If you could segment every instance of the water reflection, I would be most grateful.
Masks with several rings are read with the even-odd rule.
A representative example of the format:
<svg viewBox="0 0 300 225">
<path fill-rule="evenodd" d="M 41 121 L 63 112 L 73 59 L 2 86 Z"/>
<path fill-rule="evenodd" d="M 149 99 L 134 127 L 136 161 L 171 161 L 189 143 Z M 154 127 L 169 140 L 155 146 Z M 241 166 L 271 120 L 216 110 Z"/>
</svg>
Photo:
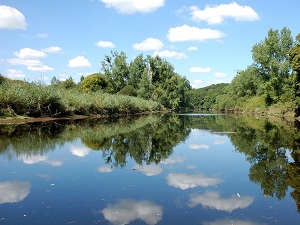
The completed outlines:
<svg viewBox="0 0 300 225">
<path fill-rule="evenodd" d="M 221 183 L 223 181 L 219 178 L 211 177 L 206 176 L 202 174 L 194 174 L 176 173 L 171 173 L 167 175 L 167 179 L 168 185 L 185 190 L 191 188 L 200 187 L 204 187 L 215 186 Z"/>
<path fill-rule="evenodd" d="M 211 222 L 205 222 L 201 224 L 204 225 L 230 225 L 234 224 L 239 225 L 267 225 L 264 223 L 254 222 L 245 220 L 229 219 L 225 219 L 223 220 L 219 220 Z"/>
<path fill-rule="evenodd" d="M 22 201 L 25 198 L 29 195 L 31 186 L 29 182 L 10 181 L 8 182 L 0 182 L 0 204 L 7 203 L 13 203 Z"/>
<path fill-rule="evenodd" d="M 94 181 L 96 187 L 98 178 L 105 194 L 117 184 L 120 180 L 127 181 L 127 176 L 139 176 L 141 183 L 150 180 L 161 181 L 157 186 L 152 183 L 147 185 L 156 188 L 165 185 L 170 193 L 176 193 L 187 202 L 190 209 L 200 205 L 206 209 L 212 209 L 226 213 L 230 213 L 237 209 L 250 209 L 255 204 L 254 197 L 244 195 L 222 196 L 223 190 L 226 186 L 230 176 L 221 170 L 227 170 L 225 163 L 230 160 L 228 150 L 246 158 L 248 164 L 246 176 L 256 185 L 261 188 L 261 195 L 284 199 L 288 194 L 293 198 L 300 213 L 300 132 L 294 127 L 280 121 L 272 122 L 267 120 L 244 116 L 239 117 L 219 115 L 201 116 L 168 115 L 168 116 L 151 115 L 134 119 L 130 118 L 116 118 L 109 121 L 99 119 L 79 121 L 41 123 L 37 124 L 5 125 L 0 125 L 0 154 L 2 158 L 10 162 L 21 161 L 28 166 L 37 166 L 43 164 L 51 165 L 53 170 L 65 168 L 66 164 L 70 166 L 67 156 L 62 161 L 48 155 L 60 148 L 65 149 L 69 155 L 73 155 L 72 159 L 77 158 L 72 163 L 88 162 L 97 159 L 97 164 L 93 165 L 86 164 L 73 169 L 82 168 L 81 172 L 94 177 L 89 179 Z M 114 224 L 125 224 L 139 219 L 149 224 L 155 224 L 162 220 L 162 207 L 147 201 L 138 201 L 130 199 L 121 201 L 115 205 L 110 205 L 100 212 L 107 220 Z M 22 201 L 29 193 L 30 183 L 23 182 L 15 183 L 20 187 L 9 186 L 2 188 L 3 184 L 8 185 L 9 181 L 0 183 L 1 203 L 18 201 Z M 80 183 L 83 176 L 71 177 L 72 172 L 70 168 L 69 180 L 72 184 L 76 182 Z M 3 190 L 12 190 L 11 200 L 4 200 Z M 260 224 L 255 222 L 231 219 L 235 224 Z M 216 220 L 205 224 L 227 224 L 230 220 Z M 193 191 L 197 191 L 197 188 L 205 189 L 203 193 L 189 194 Z M 241 172 L 235 170 L 239 165 L 227 165 L 232 167 L 235 174 Z M 194 169 L 201 167 L 201 173 L 194 173 Z M 220 192 L 210 191 L 211 187 L 220 189 Z M 113 175 L 120 175 L 113 179 L 107 178 Z M 219 178 L 210 174 L 222 174 Z M 140 199 L 145 196 L 140 190 Z M 215 149 L 224 149 L 224 151 L 212 151 Z M 135 181 L 131 181 L 130 185 L 136 185 Z M 110 186 L 105 189 L 106 182 Z M 160 189 L 154 192 L 160 194 Z M 134 192 L 130 198 L 134 198 Z M 214 162 L 219 159 L 219 163 Z M 88 170 L 93 171 L 88 174 Z"/>
<path fill-rule="evenodd" d="M 249 205 L 253 203 L 255 197 L 234 195 L 228 198 L 225 198 L 221 197 L 219 193 L 215 191 L 208 191 L 210 192 L 206 192 L 203 194 L 198 194 L 190 196 L 189 203 L 189 207 L 194 207 L 198 205 L 202 205 L 203 207 L 207 207 L 212 208 L 218 210 L 223 210 L 228 212 L 232 212 L 233 210 L 240 209 L 244 209 L 248 207 Z"/>
<path fill-rule="evenodd" d="M 101 211 L 103 214 L 105 219 L 109 221 L 114 224 L 119 225 L 128 224 L 133 221 L 138 220 L 142 220 L 147 224 L 152 225 L 156 224 L 162 219 L 163 211 L 161 206 L 157 205 L 150 201 L 138 201 L 131 199 L 125 199 L 113 205 L 110 205 Z"/>
</svg>

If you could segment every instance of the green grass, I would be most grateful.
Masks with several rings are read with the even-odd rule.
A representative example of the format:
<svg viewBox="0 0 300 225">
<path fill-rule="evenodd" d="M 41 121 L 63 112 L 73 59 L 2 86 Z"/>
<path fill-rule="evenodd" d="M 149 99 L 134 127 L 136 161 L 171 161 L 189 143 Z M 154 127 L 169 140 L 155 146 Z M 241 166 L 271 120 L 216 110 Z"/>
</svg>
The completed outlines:
<svg viewBox="0 0 300 225">
<path fill-rule="evenodd" d="M 162 107 L 159 103 L 135 97 L 119 95 L 112 95 L 99 91 L 86 93 L 77 88 L 67 89 L 63 87 L 51 85 L 49 86 L 21 81 L 6 80 L 0 84 L 0 116 L 17 116 L 19 115 L 33 117 L 54 117 L 72 115 L 94 115 L 98 114 L 102 115 L 119 114 L 129 114 L 158 111 L 162 109 Z"/>
</svg>

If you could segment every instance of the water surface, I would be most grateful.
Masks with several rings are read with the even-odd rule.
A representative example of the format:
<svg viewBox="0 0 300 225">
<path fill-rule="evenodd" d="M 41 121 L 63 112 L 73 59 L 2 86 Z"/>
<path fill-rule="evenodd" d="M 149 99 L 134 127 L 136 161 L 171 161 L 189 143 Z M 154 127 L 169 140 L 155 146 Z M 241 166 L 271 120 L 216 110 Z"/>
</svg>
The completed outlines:
<svg viewBox="0 0 300 225">
<path fill-rule="evenodd" d="M 18 125 L 1 125 L 0 130 L 0 224 L 151 224 L 201 224 L 205 225 L 234 224 L 250 225 L 267 224 L 300 224 L 299 208 L 300 196 L 300 135 L 296 128 L 256 118 L 205 114 L 183 115 L 151 116 L 136 118 L 111 119 L 106 121 L 98 120 L 90 120 L 38 123 Z"/>
</svg>

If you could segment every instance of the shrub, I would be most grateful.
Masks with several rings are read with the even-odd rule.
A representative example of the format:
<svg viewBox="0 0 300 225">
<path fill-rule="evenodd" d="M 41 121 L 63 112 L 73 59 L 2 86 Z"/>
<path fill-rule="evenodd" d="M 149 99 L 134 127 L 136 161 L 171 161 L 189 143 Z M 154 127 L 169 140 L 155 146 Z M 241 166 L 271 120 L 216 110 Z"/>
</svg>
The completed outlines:
<svg viewBox="0 0 300 225">
<path fill-rule="evenodd" d="M 87 92 L 94 91 L 98 91 L 104 89 L 108 86 L 108 82 L 105 76 L 99 73 L 94 73 L 86 77 L 81 81 L 80 86 L 82 90 L 82 91 Z"/>
<path fill-rule="evenodd" d="M 129 85 L 126 86 L 122 89 L 120 90 L 118 94 L 122 95 L 135 96 L 136 98 L 137 94 L 137 91 L 133 86 Z"/>
</svg>

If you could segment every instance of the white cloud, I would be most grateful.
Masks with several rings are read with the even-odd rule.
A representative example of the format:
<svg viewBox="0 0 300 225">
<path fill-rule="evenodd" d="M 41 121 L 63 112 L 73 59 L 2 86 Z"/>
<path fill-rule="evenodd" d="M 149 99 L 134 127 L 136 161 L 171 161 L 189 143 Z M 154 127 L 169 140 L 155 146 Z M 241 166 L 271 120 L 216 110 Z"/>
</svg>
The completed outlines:
<svg viewBox="0 0 300 225">
<path fill-rule="evenodd" d="M 208 68 L 196 67 L 190 67 L 189 71 L 193 73 L 207 73 L 211 71 L 211 69 L 207 67 Z"/>
<path fill-rule="evenodd" d="M 108 173 L 113 171 L 115 169 L 109 166 L 102 166 L 98 168 L 97 171 L 103 173 Z"/>
<path fill-rule="evenodd" d="M 181 53 L 174 51 L 166 50 L 162 50 L 164 51 L 155 51 L 153 55 L 155 56 L 157 55 L 164 58 L 173 58 L 180 59 L 187 58 L 187 55 L 185 53 Z"/>
<path fill-rule="evenodd" d="M 27 25 L 24 15 L 21 12 L 14 8 L 8 6 L 2 5 L 0 5 L 0 29 L 12 29 L 10 30 L 17 29 L 26 29 Z"/>
<path fill-rule="evenodd" d="M 52 71 L 53 69 L 54 68 L 44 65 L 41 65 L 37 66 L 28 66 L 27 69 L 31 71 L 35 71 L 42 72 Z"/>
<path fill-rule="evenodd" d="M 203 81 L 201 80 L 194 80 L 191 84 L 192 88 L 199 88 L 202 83 L 203 85 Z"/>
<path fill-rule="evenodd" d="M 159 40 L 154 38 L 148 38 L 144 40 L 140 43 L 134 44 L 133 47 L 134 49 L 143 51 L 154 50 L 159 50 L 163 47 L 163 43 Z"/>
<path fill-rule="evenodd" d="M 162 207 L 153 203 L 149 201 L 137 201 L 129 199 L 127 200 L 121 200 L 118 204 L 110 205 L 101 211 L 103 214 L 105 219 L 109 221 L 113 224 L 118 225 L 128 224 L 133 221 L 140 220 L 144 221 L 146 224 L 153 225 L 157 224 L 162 218 L 163 212 Z"/>
<path fill-rule="evenodd" d="M 253 197 L 247 196 L 243 196 L 239 197 L 235 195 L 229 198 L 222 198 L 219 194 L 218 192 L 207 192 L 203 194 L 193 195 L 192 195 L 189 200 L 189 206 L 191 207 L 195 207 L 195 206 L 200 204 L 205 207 L 213 208 L 217 210 L 228 211 L 226 212 L 231 212 L 236 209 L 242 209 L 246 208 L 253 203 L 254 199 Z"/>
<path fill-rule="evenodd" d="M 44 52 L 36 50 L 29 48 L 23 48 L 22 50 L 21 48 L 19 52 L 15 52 L 14 55 L 16 55 L 18 58 L 23 59 L 36 59 L 43 58 L 47 57 L 47 53 L 46 55 Z"/>
<path fill-rule="evenodd" d="M 221 225 L 230 224 L 247 225 L 267 225 L 264 223 L 260 223 L 244 220 L 238 220 L 231 218 L 233 219 L 222 219 L 210 222 L 205 222 L 201 224 L 204 225 Z"/>
<path fill-rule="evenodd" d="M 190 144 L 189 147 L 191 149 L 209 149 L 209 145 L 201 144 Z"/>
<path fill-rule="evenodd" d="M 84 146 L 70 146 L 70 152 L 74 155 L 80 157 L 84 157 L 89 154 L 90 150 L 90 149 Z"/>
<path fill-rule="evenodd" d="M 72 68 L 79 67 L 91 67 L 91 65 L 89 61 L 85 57 L 81 56 L 78 56 L 74 58 L 70 60 L 69 59 L 68 67 Z"/>
<path fill-rule="evenodd" d="M 99 41 L 95 44 L 98 46 L 104 48 L 115 48 L 115 46 L 112 42 L 108 41 Z"/>
<path fill-rule="evenodd" d="M 151 164 L 152 165 L 144 165 L 140 167 L 141 166 L 136 165 L 132 168 L 135 170 L 141 171 L 143 173 L 147 176 L 155 176 L 159 174 L 163 171 L 161 167 L 160 166 Z"/>
<path fill-rule="evenodd" d="M 217 140 L 216 141 L 215 139 L 214 144 L 219 145 L 226 143 L 225 142 L 225 140 L 219 139 Z"/>
<path fill-rule="evenodd" d="M 232 18 L 236 20 L 237 21 L 252 21 L 260 19 L 258 15 L 251 7 L 247 6 L 241 6 L 236 3 L 237 2 L 231 2 L 233 3 L 226 4 L 222 4 L 217 6 L 213 6 L 207 5 L 204 10 L 200 10 L 198 7 L 194 6 L 190 8 L 191 12 L 192 18 L 193 19 L 197 21 L 205 21 L 209 24 L 221 24 L 224 20 L 226 18 Z"/>
<path fill-rule="evenodd" d="M 32 59 L 25 59 L 15 58 L 11 58 L 6 61 L 12 65 L 23 65 L 28 67 L 32 67 L 41 66 L 43 65 L 41 61 L 40 60 Z"/>
<path fill-rule="evenodd" d="M 190 46 L 190 48 L 189 46 L 187 50 L 190 51 L 194 51 L 198 50 L 198 47 L 194 46 Z"/>
<path fill-rule="evenodd" d="M 216 30 L 208 28 L 201 29 L 197 27 L 193 27 L 186 25 L 184 25 L 180 27 L 171 28 L 169 29 L 167 37 L 168 37 L 169 41 L 174 42 L 194 41 L 204 41 L 210 39 L 218 39 L 224 36 L 225 36 L 225 34 L 218 30 Z"/>
<path fill-rule="evenodd" d="M 13 79 L 19 79 L 21 80 L 25 78 L 25 74 L 22 72 L 24 71 L 12 69 L 7 69 L 7 74 L 8 78 Z"/>
<path fill-rule="evenodd" d="M 99 0 L 104 3 L 107 8 L 112 8 L 116 9 L 119 13 L 128 14 L 132 14 L 137 12 L 146 13 L 154 11 L 159 8 L 163 6 L 164 6 L 165 0 L 142 0 L 144 1 L 138 0 Z"/>
<path fill-rule="evenodd" d="M 29 195 L 31 186 L 29 182 L 25 182 L 11 181 L 9 182 L 0 182 L 0 204 L 9 203 L 13 203 L 22 201 L 25 198 Z"/>
<path fill-rule="evenodd" d="M 178 163 L 182 163 L 182 162 L 186 161 L 187 158 L 186 157 L 174 156 L 176 157 L 171 157 L 164 160 L 159 163 L 163 164 L 167 164 L 166 165 Z"/>
<path fill-rule="evenodd" d="M 214 186 L 217 185 L 223 181 L 219 178 L 212 177 L 208 177 L 204 175 L 200 174 L 194 174 L 176 173 L 172 173 L 167 176 L 168 185 L 173 186 L 180 189 L 185 190 L 189 188 L 194 188 L 199 186 L 202 187 Z"/>
<path fill-rule="evenodd" d="M 35 164 L 41 162 L 46 161 L 48 157 L 44 155 L 21 155 L 17 158 L 21 160 L 26 164 Z"/>
<path fill-rule="evenodd" d="M 218 78 L 222 77 L 226 77 L 227 75 L 227 74 L 219 72 L 216 72 L 215 75 L 215 77 L 219 77 Z"/>
<path fill-rule="evenodd" d="M 47 38 L 48 36 L 48 34 L 46 33 L 41 33 L 37 34 L 37 37 L 42 38 Z"/>
<path fill-rule="evenodd" d="M 61 47 L 56 46 L 52 46 L 44 49 L 42 49 L 42 51 L 50 53 L 58 53 L 62 51 Z"/>
</svg>

